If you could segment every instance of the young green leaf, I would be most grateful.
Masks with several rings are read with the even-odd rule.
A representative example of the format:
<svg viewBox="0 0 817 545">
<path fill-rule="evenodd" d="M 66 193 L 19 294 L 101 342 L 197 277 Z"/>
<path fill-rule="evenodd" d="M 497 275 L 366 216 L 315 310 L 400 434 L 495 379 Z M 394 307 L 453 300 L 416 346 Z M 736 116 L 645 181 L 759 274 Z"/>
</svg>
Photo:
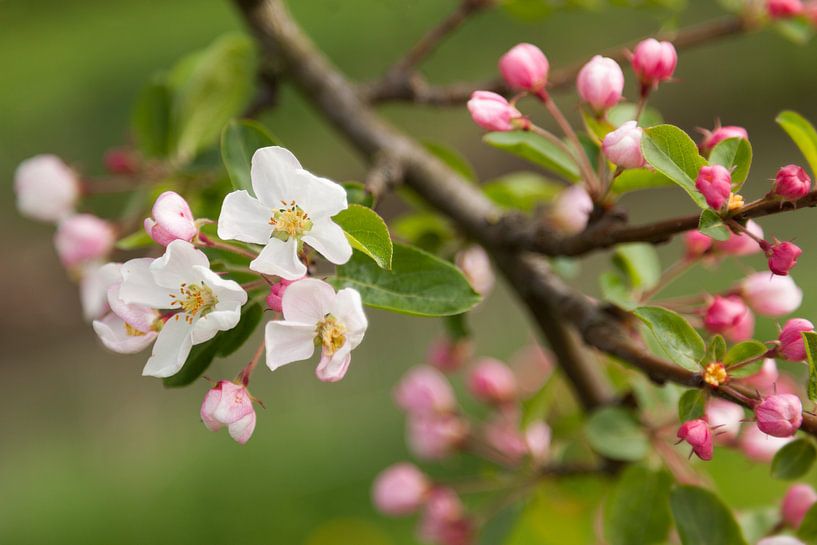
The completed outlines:
<svg viewBox="0 0 817 545">
<path fill-rule="evenodd" d="M 640 319 L 650 330 L 654 334 L 655 339 L 673 361 L 684 368 L 695 371 L 700 370 L 699 363 L 705 355 L 705 345 L 703 340 L 694 328 L 682 317 L 677 313 L 661 307 L 640 307 L 634 310 L 634 315 Z"/>
<path fill-rule="evenodd" d="M 519 172 L 510 174 L 483 184 L 482 189 L 488 198 L 503 208 L 531 212 L 540 204 L 550 202 L 562 189 L 563 185 L 531 172 Z"/>
<path fill-rule="evenodd" d="M 374 260 L 381 268 L 390 269 L 393 251 L 393 245 L 386 225 L 382 218 L 370 208 L 355 204 L 351 204 L 348 208 L 333 217 L 333 221 L 343 229 L 352 247 L 364 253 Z"/>
<path fill-rule="evenodd" d="M 737 344 L 731 347 L 726 354 L 722 362 L 724 365 L 729 366 L 752 359 L 759 358 L 769 350 L 766 345 L 756 340 L 749 340 Z"/>
<path fill-rule="evenodd" d="M 142 248 L 149 246 L 154 242 L 150 237 L 145 230 L 141 229 L 118 240 L 115 245 L 116 248 L 122 250 L 132 250 Z"/>
<path fill-rule="evenodd" d="M 131 128 L 138 148 L 145 157 L 152 158 L 166 158 L 170 152 L 172 92 L 165 78 L 158 75 L 148 82 L 143 88 L 137 97 L 131 117 Z"/>
<path fill-rule="evenodd" d="M 457 151 L 440 144 L 426 141 L 422 144 L 431 154 L 435 156 L 465 179 L 476 184 L 478 180 L 473 167 L 465 157 Z"/>
<path fill-rule="evenodd" d="M 695 180 L 701 167 L 706 165 L 706 161 L 698 152 L 698 148 L 692 139 L 683 131 L 677 127 L 670 125 L 659 125 L 651 128 L 645 129 L 641 144 L 643 154 L 647 162 L 687 192 L 697 206 L 703 209 L 709 208 L 703 196 L 695 187 Z"/>
<path fill-rule="evenodd" d="M 234 189 L 239 190 L 247 190 L 250 194 L 254 195 L 250 176 L 252 155 L 260 148 L 278 145 L 277 139 L 272 136 L 262 124 L 252 120 L 234 120 L 226 124 L 221 134 L 221 157 Z"/>
<path fill-rule="evenodd" d="M 694 420 L 703 417 L 705 413 L 706 397 L 704 390 L 695 388 L 688 390 L 679 398 L 678 405 L 678 409 L 679 421 L 684 422 L 690 420 Z"/>
<path fill-rule="evenodd" d="M 738 192 L 748 177 L 751 166 L 753 153 L 751 145 L 747 139 L 737 137 L 727 139 L 720 142 L 712 149 L 709 158 L 710 165 L 718 164 L 730 170 L 732 175 L 732 185 L 733 191 Z"/>
<path fill-rule="evenodd" d="M 613 459 L 627 461 L 636 461 L 642 459 L 649 452 L 649 442 L 644 431 L 632 415 L 624 409 L 617 407 L 607 407 L 594 412 L 587 421 L 585 428 L 586 436 L 591 447 L 600 454 Z"/>
<path fill-rule="evenodd" d="M 347 195 L 347 200 L 349 204 L 357 204 L 371 208 L 373 206 L 374 202 L 372 195 L 366 191 L 365 185 L 362 183 L 354 181 L 347 181 L 340 184 L 346 191 Z"/>
<path fill-rule="evenodd" d="M 666 176 L 654 170 L 647 168 L 626 169 L 614 179 L 611 190 L 612 192 L 620 195 L 629 192 L 672 186 L 674 182 Z"/>
<path fill-rule="evenodd" d="M 817 333 L 813 332 L 802 332 L 807 359 L 808 369 L 808 377 L 807 394 L 810 400 L 817 401 Z"/>
<path fill-rule="evenodd" d="M 660 278 L 661 274 L 661 265 L 657 253 L 652 245 L 643 243 L 630 243 L 617 246 L 613 256 L 613 262 L 615 266 L 625 273 L 633 290 L 640 292 L 654 287 Z"/>
<path fill-rule="evenodd" d="M 461 271 L 453 265 L 419 249 L 401 244 L 393 244 L 392 270 L 384 270 L 363 254 L 356 252 L 348 263 L 337 268 L 336 276 L 328 280 L 337 288 L 352 287 L 359 291 L 365 305 L 396 312 L 422 316 L 444 316 L 461 313 L 470 309 L 480 301 L 480 296 L 474 291 Z"/>
<path fill-rule="evenodd" d="M 551 142 L 539 135 L 525 131 L 511 131 L 507 132 L 493 132 L 485 135 L 482 140 L 492 146 L 525 159 L 570 180 L 575 181 L 580 178 L 579 169 L 573 157 Z"/>
<path fill-rule="evenodd" d="M 798 147 L 810 166 L 813 176 L 817 176 L 817 131 L 811 123 L 799 114 L 793 111 L 784 111 L 777 116 L 776 121 L 785 131 Z"/>
<path fill-rule="evenodd" d="M 797 537 L 809 545 L 817 545 L 817 503 L 812 505 L 806 513 L 797 532 Z"/>
<path fill-rule="evenodd" d="M 722 362 L 726 353 L 726 344 L 724 338 L 719 334 L 715 334 L 707 347 L 706 358 L 700 363 L 705 364 L 713 362 Z"/>
<path fill-rule="evenodd" d="M 783 480 L 791 480 L 800 478 L 809 471 L 817 457 L 817 450 L 809 439 L 802 438 L 787 444 L 776 453 L 772 461 L 771 468 L 771 473 L 772 477 Z"/>
<path fill-rule="evenodd" d="M 724 241 L 730 237 L 730 231 L 723 223 L 722 219 L 716 212 L 711 209 L 706 209 L 702 211 L 699 221 L 698 230 L 702 233 L 715 240 Z"/>
<path fill-rule="evenodd" d="M 655 472 L 635 464 L 625 470 L 606 502 L 604 513 L 604 535 L 609 545 L 652 545 L 663 542 L 667 537 L 671 524 L 671 516 L 669 506 L 669 496 L 672 479 L 666 471 Z"/>
<path fill-rule="evenodd" d="M 702 488 L 691 486 L 680 486 L 670 493 L 670 504 L 681 541 L 683 545 L 748 545 L 730 510 L 711 492 Z"/>
<path fill-rule="evenodd" d="M 614 127 L 618 128 L 626 122 L 634 120 L 639 107 L 637 104 L 629 102 L 622 102 L 612 107 L 607 113 L 607 119 Z M 663 123 L 663 118 L 661 114 L 657 109 L 647 106 L 641 113 L 638 125 L 641 127 L 652 127 Z"/>
</svg>

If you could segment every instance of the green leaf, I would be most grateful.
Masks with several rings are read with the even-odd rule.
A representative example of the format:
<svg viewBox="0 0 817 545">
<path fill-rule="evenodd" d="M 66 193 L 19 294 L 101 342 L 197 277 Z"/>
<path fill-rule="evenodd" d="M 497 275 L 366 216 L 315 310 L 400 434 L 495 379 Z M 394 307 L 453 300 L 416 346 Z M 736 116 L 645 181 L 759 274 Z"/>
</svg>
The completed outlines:
<svg viewBox="0 0 817 545">
<path fill-rule="evenodd" d="M 501 178 L 487 182 L 482 187 L 483 192 L 496 204 L 503 208 L 532 212 L 540 204 L 549 202 L 562 191 L 563 185 L 531 172 L 520 172 L 507 175 Z"/>
<path fill-rule="evenodd" d="M 656 285 L 661 276 L 661 265 L 657 253 L 652 245 L 644 243 L 630 243 L 617 246 L 613 256 L 613 264 L 625 273 L 632 288 L 637 291 L 648 290 Z"/>
<path fill-rule="evenodd" d="M 422 144 L 431 154 L 435 156 L 465 179 L 475 184 L 478 180 L 476 174 L 472 166 L 466 158 L 457 151 L 443 145 L 432 142 L 426 141 Z"/>
<path fill-rule="evenodd" d="M 715 240 L 724 241 L 730 237 L 730 230 L 724 225 L 721 217 L 716 212 L 711 209 L 706 209 L 702 211 L 699 221 L 698 230 L 702 233 Z"/>
<path fill-rule="evenodd" d="M 705 413 L 706 399 L 706 395 L 704 391 L 696 388 L 685 391 L 678 401 L 678 415 L 681 422 L 698 419 L 703 417 Z"/>
<path fill-rule="evenodd" d="M 350 287 L 357 289 L 366 305 L 391 311 L 420 316 L 445 316 L 462 313 L 474 307 L 481 298 L 472 288 L 460 270 L 452 264 L 416 248 L 400 244 L 394 244 L 392 266 L 390 271 L 382 269 L 365 256 L 356 252 L 347 264 L 338 267 L 336 276 L 329 281 L 337 288 Z"/>
<path fill-rule="evenodd" d="M 797 532 L 797 537 L 809 545 L 817 545 L 817 503 L 815 503 L 806 513 Z"/>
<path fill-rule="evenodd" d="M 762 365 L 762 357 L 768 350 L 767 345 L 755 340 L 749 340 L 737 344 L 731 347 L 726 354 L 722 362 L 725 366 L 730 366 L 753 359 L 757 359 L 759 364 Z M 751 365 L 747 365 L 735 370 L 729 370 L 730 376 L 735 377 L 748 376 L 754 373 L 750 371 L 744 371 Z"/>
<path fill-rule="evenodd" d="M 260 322 L 263 315 L 263 309 L 260 304 L 254 303 L 244 307 L 238 326 L 230 330 L 220 332 L 210 340 L 206 342 L 193 347 L 182 369 L 176 374 L 162 380 L 165 387 L 179 387 L 189 385 L 201 376 L 207 369 L 216 357 L 227 357 L 240 348 L 252 334 Z"/>
<path fill-rule="evenodd" d="M 674 182 L 666 176 L 652 169 L 647 168 L 626 169 L 614 179 L 611 191 L 619 195 L 630 192 L 672 186 Z"/>
<path fill-rule="evenodd" d="M 348 208 L 333 217 L 333 221 L 343 229 L 352 247 L 362 252 L 371 258 L 382 268 L 391 269 L 393 246 L 386 224 L 380 216 L 371 209 L 361 205 L 351 204 Z"/>
<path fill-rule="evenodd" d="M 340 184 L 346 190 L 347 196 L 347 200 L 349 204 L 357 204 L 371 208 L 374 203 L 372 195 L 365 189 L 365 185 L 363 183 L 352 181 L 347 181 Z"/>
<path fill-rule="evenodd" d="M 812 176 L 817 176 L 817 131 L 811 123 L 799 114 L 793 111 L 784 111 L 777 116 L 776 121 L 785 131 L 797 146 L 810 165 Z"/>
<path fill-rule="evenodd" d="M 587 421 L 585 429 L 587 439 L 591 447 L 598 453 L 608 458 L 625 461 L 636 461 L 645 457 L 649 450 L 649 442 L 644 431 L 632 415 L 624 409 L 617 407 L 607 407 L 594 412 Z"/>
<path fill-rule="evenodd" d="M 115 248 L 122 250 L 132 250 L 146 247 L 152 245 L 154 242 L 147 233 L 146 231 L 140 229 L 140 230 L 120 239 L 116 243 Z"/>
<path fill-rule="evenodd" d="M 613 107 L 608 111 L 607 116 L 608 121 L 615 127 L 619 127 L 628 121 L 634 120 L 638 109 L 638 104 L 632 103 L 622 102 Z M 663 123 L 663 117 L 657 109 L 647 106 L 642 112 L 638 125 L 641 127 L 652 127 Z"/>
<path fill-rule="evenodd" d="M 225 125 L 221 134 L 221 158 L 230 178 L 233 188 L 237 190 L 245 190 L 254 195 L 251 180 L 251 159 L 256 150 L 265 147 L 278 145 L 277 139 L 272 136 L 263 125 L 255 121 L 249 120 L 234 120 Z"/>
<path fill-rule="evenodd" d="M 742 510 L 738 515 L 738 523 L 740 526 L 743 534 L 749 543 L 755 543 L 764 537 L 770 535 L 778 522 L 780 517 L 778 507 L 768 507 L 763 507 L 746 510 Z"/>
<path fill-rule="evenodd" d="M 676 522 L 677 529 L 683 545 L 748 545 L 730 510 L 711 492 L 701 488 L 690 486 L 680 486 L 671 492 L 670 497 L 671 509 Z"/>
<path fill-rule="evenodd" d="M 604 534 L 609 545 L 651 545 L 663 542 L 667 537 L 671 524 L 671 518 L 668 499 L 672 482 L 671 476 L 666 471 L 656 472 L 640 466 L 631 466 L 625 470 L 606 502 L 604 513 Z"/>
<path fill-rule="evenodd" d="M 432 253 L 436 253 L 443 244 L 454 237 L 454 233 L 446 220 L 434 212 L 416 212 L 400 216 L 391 222 L 391 229 L 394 235 L 405 241 Z"/>
<path fill-rule="evenodd" d="M 705 358 L 701 363 L 706 364 L 713 362 L 722 362 L 726 353 L 726 344 L 724 339 L 720 334 L 716 334 L 710 341 Z"/>
<path fill-rule="evenodd" d="M 817 450 L 809 439 L 803 438 L 794 441 L 787 444 L 776 453 L 772 461 L 771 468 L 771 473 L 772 477 L 783 480 L 792 480 L 800 478 L 808 472 L 813 464 L 817 455 Z"/>
<path fill-rule="evenodd" d="M 805 350 L 807 358 L 808 370 L 808 377 L 807 394 L 810 400 L 817 401 L 817 333 L 813 332 L 804 332 L 800 334 L 803 336 Z"/>
<path fill-rule="evenodd" d="M 229 35 L 220 38 L 204 50 L 181 61 L 174 70 L 173 78 L 176 88 L 172 114 L 172 126 L 174 131 L 175 154 L 183 161 L 189 160 L 202 149 L 214 143 L 227 122 L 241 112 L 251 96 L 256 70 L 254 48 L 249 37 L 242 35 Z"/>
<path fill-rule="evenodd" d="M 695 180 L 701 167 L 706 165 L 706 160 L 698 154 L 698 149 L 694 141 L 683 131 L 677 127 L 670 125 L 659 125 L 651 128 L 645 129 L 641 144 L 643 154 L 647 162 L 687 192 L 697 206 L 703 209 L 708 207 L 703 196 L 695 187 Z"/>
<path fill-rule="evenodd" d="M 640 307 L 634 310 L 634 315 L 640 319 L 648 327 L 655 337 L 655 339 L 673 361 L 686 369 L 696 371 L 700 369 L 699 364 L 705 353 L 705 345 L 703 340 L 694 328 L 680 315 L 667 309 L 659 307 Z"/>
<path fill-rule="evenodd" d="M 579 180 L 580 176 L 579 169 L 573 157 L 557 146 L 540 135 L 525 131 L 509 131 L 507 132 L 492 132 L 485 135 L 482 140 L 492 146 L 507 152 L 513 154 L 573 181 Z"/>
<path fill-rule="evenodd" d="M 753 155 L 751 144 L 745 139 L 736 137 L 724 140 L 718 143 L 712 150 L 709 157 L 709 162 L 711 165 L 718 164 L 730 170 L 732 174 L 732 188 L 735 192 L 739 191 L 748 177 L 751 166 Z"/>
<path fill-rule="evenodd" d="M 779 19 L 775 20 L 772 26 L 780 35 L 798 45 L 805 45 L 812 39 L 815 33 L 813 25 L 806 17 L 796 17 L 787 19 Z"/>
<path fill-rule="evenodd" d="M 633 310 L 637 305 L 635 298 L 624 274 L 619 268 L 602 273 L 599 277 L 600 288 L 604 299 L 625 310 Z"/>
<path fill-rule="evenodd" d="M 164 158 L 168 156 L 170 148 L 172 92 L 165 78 L 157 75 L 145 85 L 137 97 L 131 117 L 131 129 L 138 148 L 145 157 L 152 158 Z"/>
<path fill-rule="evenodd" d="M 523 502 L 513 502 L 512 504 L 505 507 L 487 521 L 480 530 L 478 545 L 501 545 L 511 533 L 522 512 Z"/>
</svg>

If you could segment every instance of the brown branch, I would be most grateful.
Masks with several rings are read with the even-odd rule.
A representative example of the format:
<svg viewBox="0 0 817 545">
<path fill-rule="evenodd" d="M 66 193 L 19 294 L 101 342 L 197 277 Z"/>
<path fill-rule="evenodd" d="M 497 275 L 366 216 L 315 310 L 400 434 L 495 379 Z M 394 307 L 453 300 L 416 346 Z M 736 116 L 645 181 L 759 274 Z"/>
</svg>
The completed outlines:
<svg viewBox="0 0 817 545">
<path fill-rule="evenodd" d="M 389 85 L 375 85 L 364 88 L 364 94 L 373 104 L 389 101 L 407 101 L 422 104 L 438 106 L 460 105 L 466 102 L 475 90 L 488 90 L 507 95 L 510 91 L 500 77 L 481 82 L 464 82 L 438 86 L 433 86 L 417 75 Z M 714 41 L 746 32 L 754 28 L 755 24 L 737 17 L 729 17 L 702 23 L 674 32 L 662 33 L 659 38 L 672 40 L 677 50 L 684 50 L 707 44 Z M 551 73 L 549 86 L 552 91 L 567 89 L 573 86 L 577 75 L 584 63 Z M 628 61 L 629 50 L 625 47 L 617 47 L 601 53 L 619 62 Z"/>
<path fill-rule="evenodd" d="M 386 152 L 381 152 L 375 156 L 372 166 L 366 176 L 365 183 L 365 189 L 376 199 L 380 198 L 382 195 L 402 182 L 404 175 L 404 170 L 402 162 L 396 157 Z"/>
</svg>

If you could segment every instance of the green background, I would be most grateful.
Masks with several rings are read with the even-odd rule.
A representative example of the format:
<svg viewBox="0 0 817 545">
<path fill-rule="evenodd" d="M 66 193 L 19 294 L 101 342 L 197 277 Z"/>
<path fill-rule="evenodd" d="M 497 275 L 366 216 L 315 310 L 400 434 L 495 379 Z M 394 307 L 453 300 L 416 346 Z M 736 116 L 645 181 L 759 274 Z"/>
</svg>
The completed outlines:
<svg viewBox="0 0 817 545">
<path fill-rule="evenodd" d="M 57 153 L 87 174 L 100 174 L 103 151 L 126 141 L 130 104 L 147 76 L 224 32 L 242 28 L 228 2 L 196 0 L 5 0 L 0 2 L 0 179 L 3 185 L 0 213 L 2 312 L 0 316 L 0 543 L 52 543 L 226 543 L 377 545 L 414 543 L 412 521 L 380 519 L 369 504 L 369 485 L 379 469 L 407 456 L 403 441 L 403 418 L 391 402 L 391 387 L 407 368 L 423 361 L 427 344 L 440 329 L 441 322 L 370 312 L 370 330 L 345 380 L 335 385 L 316 381 L 312 364 L 291 365 L 272 374 L 261 368 L 253 382 L 253 393 L 265 402 L 253 440 L 240 448 L 225 433 L 211 434 L 199 422 L 198 409 L 206 383 L 168 392 L 158 380 L 140 377 L 144 356 L 114 356 L 99 347 L 90 328 L 81 321 L 76 291 L 62 271 L 51 247 L 52 227 L 23 220 L 15 213 L 11 186 L 14 169 L 21 159 L 43 152 Z M 664 85 L 654 101 L 668 120 L 685 128 L 711 127 L 716 119 L 747 127 L 754 143 L 755 164 L 746 197 L 762 196 L 778 165 L 802 159 L 773 121 L 778 110 L 794 109 L 817 121 L 817 44 L 795 46 L 770 31 L 682 54 L 675 84 Z M 492 76 L 497 57 L 516 42 L 528 40 L 544 48 L 554 68 L 582 60 L 603 48 L 656 31 L 666 12 L 607 9 L 595 12 L 567 11 L 536 23 L 520 24 L 499 11 L 479 16 L 432 57 L 425 72 L 436 82 Z M 356 78 L 376 77 L 437 18 L 454 8 L 455 0 L 299 0 L 291 2 L 295 15 L 330 57 Z M 278 108 L 263 119 L 309 169 L 336 179 L 360 179 L 365 168 L 354 152 L 286 87 Z M 529 522 L 537 543 L 560 545 L 595 543 L 591 523 L 605 491 L 605 485 L 581 480 L 542 488 L 542 512 Z M 383 113 L 419 137 L 448 143 L 472 158 L 482 180 L 521 166 L 483 145 L 463 106 L 442 111 L 391 105 Z M 526 318 L 501 286 L 474 316 L 480 354 L 507 357 L 532 338 Z M 723 496 L 740 508 L 766 504 L 786 486 L 766 479 L 767 469 L 720 450 L 712 464 Z M 793 238 L 807 250 L 793 276 L 807 291 L 800 315 L 814 319 L 815 300 L 813 211 L 792 216 L 769 218 L 762 226 L 782 238 Z M 679 190 L 663 190 L 626 198 L 636 221 L 693 211 L 688 199 Z M 718 272 L 696 271 L 674 289 L 725 288 L 746 269 L 731 263 Z M 679 23 L 702 20 L 719 12 L 712 1 L 698 1 L 681 14 Z M 474 463 L 456 458 L 429 469 L 438 474 L 466 474 Z M 212 377 L 232 376 L 252 349 L 210 370 Z M 760 338 L 775 335 L 775 323 L 760 319 Z M 660 250 L 667 263 L 681 251 L 676 243 Z M 577 281 L 586 288 L 597 289 L 592 273 L 584 272 Z M 559 96 L 565 110 L 576 118 L 572 95 Z M 529 545 L 534 538 L 520 536 L 515 540 Z"/>
</svg>

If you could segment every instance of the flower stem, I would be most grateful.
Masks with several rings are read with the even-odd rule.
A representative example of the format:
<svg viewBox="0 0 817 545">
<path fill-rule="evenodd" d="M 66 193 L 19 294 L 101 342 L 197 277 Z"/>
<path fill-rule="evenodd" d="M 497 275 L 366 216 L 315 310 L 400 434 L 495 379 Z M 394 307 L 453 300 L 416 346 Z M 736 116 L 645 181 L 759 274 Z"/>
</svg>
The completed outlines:
<svg viewBox="0 0 817 545">
<path fill-rule="evenodd" d="M 265 348 L 265 342 L 266 341 L 262 340 L 253 357 L 249 363 L 242 371 L 239 377 L 242 383 L 245 387 L 248 385 L 250 377 L 252 373 L 258 364 L 264 352 Z"/>
<path fill-rule="evenodd" d="M 257 257 L 256 253 L 238 246 L 223 242 L 223 241 L 211 239 L 202 233 L 200 232 L 197 237 L 197 241 L 199 245 L 223 250 L 252 259 Z"/>
</svg>

